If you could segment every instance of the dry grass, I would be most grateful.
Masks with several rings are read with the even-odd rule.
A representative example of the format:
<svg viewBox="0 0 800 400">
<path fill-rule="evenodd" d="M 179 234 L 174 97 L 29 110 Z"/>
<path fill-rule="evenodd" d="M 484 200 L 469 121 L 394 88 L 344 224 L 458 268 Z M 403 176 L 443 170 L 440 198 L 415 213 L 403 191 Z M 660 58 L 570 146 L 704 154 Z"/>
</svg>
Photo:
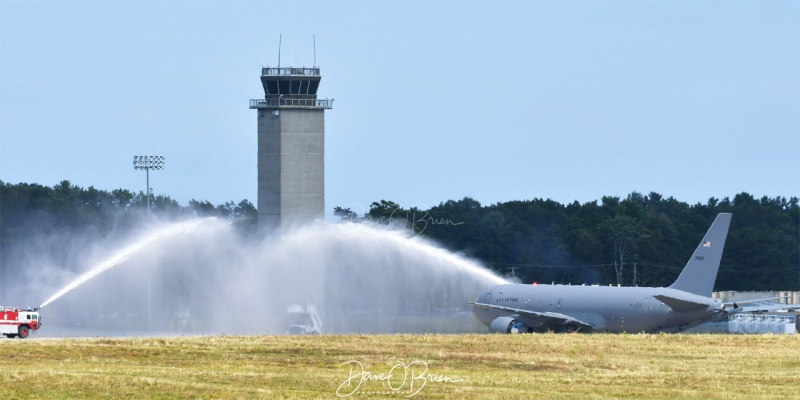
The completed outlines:
<svg viewBox="0 0 800 400">
<path fill-rule="evenodd" d="M 335 398 L 337 388 L 349 377 L 351 364 L 340 366 L 349 361 L 359 361 L 374 377 L 387 373 L 400 362 L 426 361 L 430 378 L 449 379 L 460 382 L 427 382 L 415 398 L 664 398 L 775 399 L 800 397 L 800 336 L 686 335 L 356 335 L 305 337 L 271 336 L 136 338 L 102 339 L 0 340 L 0 398 L 296 398 Z M 355 391 L 354 397 L 403 397 L 411 394 L 411 371 L 418 378 L 422 364 L 410 366 L 407 383 L 395 392 L 383 381 L 366 381 Z M 393 370 L 392 386 L 401 386 L 403 368 Z M 348 393 L 357 387 L 345 385 L 340 393 Z M 424 381 L 415 379 L 415 392 Z"/>
</svg>

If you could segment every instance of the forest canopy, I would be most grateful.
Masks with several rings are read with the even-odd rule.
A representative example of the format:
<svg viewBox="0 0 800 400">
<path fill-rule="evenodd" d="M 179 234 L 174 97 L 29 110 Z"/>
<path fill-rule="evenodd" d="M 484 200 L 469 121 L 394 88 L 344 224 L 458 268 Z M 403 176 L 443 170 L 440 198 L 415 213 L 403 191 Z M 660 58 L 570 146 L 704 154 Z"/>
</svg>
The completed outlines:
<svg viewBox="0 0 800 400">
<path fill-rule="evenodd" d="M 561 204 L 552 200 L 539 199 L 504 202 L 486 206 L 473 199 L 449 200 L 427 210 L 412 208 L 406 209 L 391 201 L 383 200 L 372 203 L 368 212 L 361 217 L 348 208 L 335 207 L 334 214 L 344 221 L 366 221 L 400 227 L 429 238 L 449 249 L 479 260 L 498 273 L 514 275 L 523 282 L 586 284 L 619 284 L 625 286 L 668 286 L 675 280 L 718 213 L 728 212 L 734 214 L 714 290 L 800 290 L 800 208 L 796 197 L 756 198 L 747 193 L 736 194 L 733 198 L 711 198 L 704 204 L 691 205 L 657 193 L 642 194 L 635 192 L 624 198 L 608 196 L 594 202 Z"/>
<path fill-rule="evenodd" d="M 635 192 L 624 198 L 607 196 L 592 202 L 563 204 L 547 199 L 520 200 L 484 205 L 469 197 L 446 201 L 428 209 L 407 208 L 388 200 L 374 201 L 366 214 L 360 215 L 347 208 L 334 207 L 334 214 L 340 221 L 383 225 L 427 238 L 450 250 L 478 260 L 502 275 L 511 275 L 523 282 L 586 284 L 619 284 L 625 286 L 665 286 L 673 283 L 718 212 L 731 212 L 733 217 L 714 290 L 800 290 L 800 208 L 797 197 L 755 197 L 747 193 L 691 205 L 656 193 L 643 194 Z M 124 234 L 142 225 L 147 210 L 147 198 L 143 192 L 136 193 L 123 189 L 109 191 L 79 187 L 65 180 L 52 187 L 26 183 L 12 184 L 0 182 L 0 273 L 6 274 L 13 266 L 8 263 L 10 253 L 30 238 L 45 235 L 91 234 L 104 237 Z M 207 201 L 193 199 L 184 207 L 165 195 L 150 195 L 150 213 L 161 219 L 177 219 L 189 216 L 214 216 L 231 220 L 242 234 L 242 240 L 256 235 L 257 209 L 247 200 L 214 205 Z"/>
</svg>

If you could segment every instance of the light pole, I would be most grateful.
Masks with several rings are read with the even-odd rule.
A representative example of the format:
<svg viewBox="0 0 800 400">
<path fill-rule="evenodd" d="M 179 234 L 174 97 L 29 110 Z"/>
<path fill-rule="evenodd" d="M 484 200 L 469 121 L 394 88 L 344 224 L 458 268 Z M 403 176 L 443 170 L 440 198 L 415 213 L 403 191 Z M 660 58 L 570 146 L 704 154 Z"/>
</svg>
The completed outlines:
<svg viewBox="0 0 800 400">
<path fill-rule="evenodd" d="M 165 156 L 143 156 L 133 156 L 133 163 L 134 169 L 138 170 L 142 169 L 146 171 L 146 178 L 147 214 L 149 220 L 150 212 L 150 201 L 149 172 L 151 169 L 156 170 L 160 170 L 164 168 Z M 152 333 L 152 273 L 148 277 L 147 298 L 148 320 L 148 330 Z"/>
<path fill-rule="evenodd" d="M 134 169 L 138 170 L 142 169 L 146 171 L 146 182 L 147 188 L 146 192 L 147 200 L 147 211 L 149 217 L 150 211 L 150 200 L 149 173 L 150 170 L 160 170 L 164 168 L 164 164 L 165 156 L 133 156 L 133 163 Z"/>
</svg>

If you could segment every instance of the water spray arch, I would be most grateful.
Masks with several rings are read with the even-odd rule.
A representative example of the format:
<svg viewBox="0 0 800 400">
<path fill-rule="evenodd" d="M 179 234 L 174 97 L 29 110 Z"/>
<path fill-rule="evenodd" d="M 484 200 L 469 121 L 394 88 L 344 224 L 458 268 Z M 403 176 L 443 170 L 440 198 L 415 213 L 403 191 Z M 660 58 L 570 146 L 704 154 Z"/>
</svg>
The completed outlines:
<svg viewBox="0 0 800 400">
<path fill-rule="evenodd" d="M 315 304 L 321 311 L 329 333 L 424 332 L 459 332 L 481 328 L 462 310 L 468 310 L 466 303 L 487 287 L 504 282 L 501 278 L 474 261 L 445 250 L 420 237 L 410 237 L 405 233 L 362 224 L 314 224 L 292 230 L 282 235 L 254 241 L 244 239 L 224 220 L 194 219 L 164 226 L 157 235 L 142 236 L 96 263 L 94 267 L 48 299 L 45 317 L 60 323 L 79 319 L 87 330 L 119 329 L 131 333 L 144 331 L 144 305 L 151 300 L 155 332 L 198 334 L 232 333 L 255 334 L 282 334 L 288 323 L 285 312 L 290 304 Z M 103 317 L 100 323 L 91 316 Z"/>
</svg>

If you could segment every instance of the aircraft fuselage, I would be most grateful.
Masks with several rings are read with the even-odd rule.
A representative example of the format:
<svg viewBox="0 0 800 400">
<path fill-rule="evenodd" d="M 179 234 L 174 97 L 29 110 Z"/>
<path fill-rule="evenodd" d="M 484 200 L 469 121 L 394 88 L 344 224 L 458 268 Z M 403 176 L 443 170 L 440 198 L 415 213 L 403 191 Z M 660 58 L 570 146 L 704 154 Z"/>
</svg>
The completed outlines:
<svg viewBox="0 0 800 400">
<path fill-rule="evenodd" d="M 710 298 L 670 288 L 597 286 L 507 284 L 493 287 L 480 294 L 472 311 L 477 319 L 488 326 L 499 317 L 519 314 L 510 311 L 483 307 L 480 304 L 525 310 L 534 313 L 552 313 L 566 315 L 592 325 L 595 332 L 641 332 L 674 331 L 708 320 L 723 311 L 720 303 Z M 523 316 L 518 320 L 537 330 L 549 329 L 547 320 Z M 670 306 L 654 297 L 658 295 L 685 301 L 691 305 L 684 307 Z"/>
</svg>

